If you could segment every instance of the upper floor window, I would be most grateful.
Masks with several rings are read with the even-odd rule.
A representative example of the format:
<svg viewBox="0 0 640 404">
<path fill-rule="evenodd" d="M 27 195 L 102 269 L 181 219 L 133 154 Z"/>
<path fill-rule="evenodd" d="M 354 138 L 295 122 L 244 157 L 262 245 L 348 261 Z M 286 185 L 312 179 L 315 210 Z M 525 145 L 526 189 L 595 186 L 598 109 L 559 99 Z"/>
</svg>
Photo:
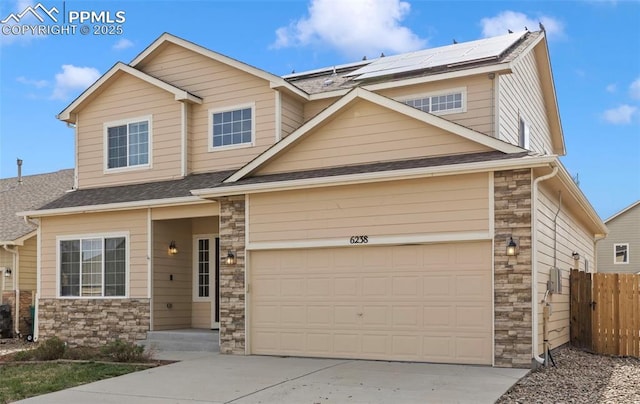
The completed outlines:
<svg viewBox="0 0 640 404">
<path fill-rule="evenodd" d="M 614 264 L 629 264 L 629 243 L 621 243 L 619 244 L 614 244 Z"/>
<path fill-rule="evenodd" d="M 450 113 L 465 112 L 465 89 L 455 89 L 446 92 L 427 94 L 402 100 L 404 103 L 415 108 L 438 115 Z"/>
<path fill-rule="evenodd" d="M 107 170 L 131 167 L 148 166 L 150 159 L 151 117 L 143 117 L 122 121 L 107 123 L 105 124 L 106 140 L 106 166 Z"/>
<path fill-rule="evenodd" d="M 127 244 L 125 236 L 105 237 L 92 237 L 78 237 L 59 240 L 59 296 L 64 297 L 124 297 L 126 293 Z"/>
<path fill-rule="evenodd" d="M 521 117 L 520 116 L 519 123 L 519 142 L 518 146 L 519 146 L 525 149 L 530 149 L 530 128 L 528 123 Z"/>
<path fill-rule="evenodd" d="M 210 110 L 210 124 L 209 151 L 223 148 L 252 146 L 254 141 L 255 124 L 254 119 L 254 105 L 244 105 L 224 109 Z"/>
</svg>

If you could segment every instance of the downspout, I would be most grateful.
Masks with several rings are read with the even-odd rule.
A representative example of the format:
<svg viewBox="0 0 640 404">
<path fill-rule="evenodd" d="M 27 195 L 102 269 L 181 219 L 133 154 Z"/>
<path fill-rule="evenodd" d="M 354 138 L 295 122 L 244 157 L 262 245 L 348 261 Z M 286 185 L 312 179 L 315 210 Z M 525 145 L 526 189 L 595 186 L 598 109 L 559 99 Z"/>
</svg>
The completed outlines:
<svg viewBox="0 0 640 404">
<path fill-rule="evenodd" d="M 39 333 L 38 328 L 39 301 L 41 288 L 41 258 L 42 236 L 41 232 L 40 219 L 36 219 L 37 221 L 32 220 L 27 216 L 23 217 L 25 223 L 37 226 L 36 227 L 37 234 L 36 243 L 36 292 L 34 297 L 32 294 L 32 300 L 34 308 L 34 315 L 32 319 L 33 337 L 33 342 L 37 342 Z"/>
<path fill-rule="evenodd" d="M 538 211 L 536 206 L 538 198 L 538 184 L 543 181 L 553 178 L 558 172 L 558 167 L 554 165 L 552 172 L 546 175 L 536 178 L 533 183 L 532 208 L 532 248 L 532 309 L 532 357 L 540 364 L 544 364 L 544 359 L 538 355 L 537 351 L 538 341 L 538 304 L 537 300 L 538 290 L 538 286 L 537 282 L 538 276 L 537 245 L 537 223 Z"/>
<path fill-rule="evenodd" d="M 15 335 L 19 335 L 19 323 L 20 293 L 18 281 L 19 270 L 18 255 L 17 251 L 15 251 L 15 247 L 10 249 L 7 244 L 3 244 L 3 249 L 12 254 L 13 254 L 13 270 L 12 274 L 13 278 L 13 288 L 15 295 L 14 320 L 14 327 Z M 3 283 L 3 290 L 4 288 L 4 281 Z M 4 274 L 2 274 L 2 275 L 4 279 Z"/>
</svg>

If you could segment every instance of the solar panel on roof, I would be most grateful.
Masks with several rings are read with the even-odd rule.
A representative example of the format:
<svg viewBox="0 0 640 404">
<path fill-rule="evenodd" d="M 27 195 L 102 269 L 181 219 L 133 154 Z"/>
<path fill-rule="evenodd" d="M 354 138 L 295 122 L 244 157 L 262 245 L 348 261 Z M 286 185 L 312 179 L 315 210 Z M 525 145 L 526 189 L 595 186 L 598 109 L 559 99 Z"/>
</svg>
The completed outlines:
<svg viewBox="0 0 640 404">
<path fill-rule="evenodd" d="M 355 79 L 363 79 L 427 69 L 435 67 L 456 65 L 495 58 L 499 56 L 525 35 L 527 31 L 523 31 L 490 38 L 429 49 L 381 58 L 346 75 Z"/>
</svg>

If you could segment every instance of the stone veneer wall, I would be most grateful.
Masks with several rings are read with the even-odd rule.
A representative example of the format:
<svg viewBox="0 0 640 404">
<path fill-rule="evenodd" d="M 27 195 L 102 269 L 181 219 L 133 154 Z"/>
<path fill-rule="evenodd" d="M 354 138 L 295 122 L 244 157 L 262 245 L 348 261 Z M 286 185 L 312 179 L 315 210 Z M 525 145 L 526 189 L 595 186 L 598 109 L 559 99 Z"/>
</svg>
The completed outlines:
<svg viewBox="0 0 640 404">
<path fill-rule="evenodd" d="M 145 339 L 150 326 L 150 299 L 84 299 L 40 299 L 38 309 L 38 322 L 39 340 L 45 340 L 55 336 L 66 342 L 71 346 L 88 346 L 97 347 L 117 339 L 132 343 Z"/>
<path fill-rule="evenodd" d="M 246 354 L 245 347 L 245 312 L 246 308 L 245 300 L 245 197 L 231 197 L 220 199 L 220 225 L 219 232 L 221 257 L 220 278 L 220 352 L 227 354 Z M 228 251 L 233 251 L 236 257 L 236 263 L 232 265 L 226 265 L 225 260 Z"/>
<path fill-rule="evenodd" d="M 532 181 L 530 169 L 494 172 L 494 224 L 495 228 L 494 247 L 494 319 L 495 335 L 494 344 L 495 366 L 507 367 L 530 368 L 532 363 L 532 301 L 531 297 L 532 275 L 532 221 Z M 510 236 L 516 240 L 519 249 L 517 257 L 506 257 L 506 246 Z"/>
</svg>

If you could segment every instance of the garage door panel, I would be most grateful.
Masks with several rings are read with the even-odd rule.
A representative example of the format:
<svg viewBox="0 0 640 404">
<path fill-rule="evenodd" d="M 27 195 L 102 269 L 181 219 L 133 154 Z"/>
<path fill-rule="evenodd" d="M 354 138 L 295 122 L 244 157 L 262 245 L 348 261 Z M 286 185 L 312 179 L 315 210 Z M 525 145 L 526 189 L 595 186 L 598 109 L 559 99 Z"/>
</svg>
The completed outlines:
<svg viewBox="0 0 640 404">
<path fill-rule="evenodd" d="M 491 242 L 400 246 L 358 246 L 351 248 L 332 248 L 304 250 L 252 251 L 249 272 L 252 293 L 248 296 L 251 306 L 249 346 L 252 353 L 263 354 L 462 363 L 491 364 L 492 348 Z M 477 254 L 470 259 L 460 258 L 460 254 Z M 296 264 L 291 266 L 290 256 Z"/>
</svg>

